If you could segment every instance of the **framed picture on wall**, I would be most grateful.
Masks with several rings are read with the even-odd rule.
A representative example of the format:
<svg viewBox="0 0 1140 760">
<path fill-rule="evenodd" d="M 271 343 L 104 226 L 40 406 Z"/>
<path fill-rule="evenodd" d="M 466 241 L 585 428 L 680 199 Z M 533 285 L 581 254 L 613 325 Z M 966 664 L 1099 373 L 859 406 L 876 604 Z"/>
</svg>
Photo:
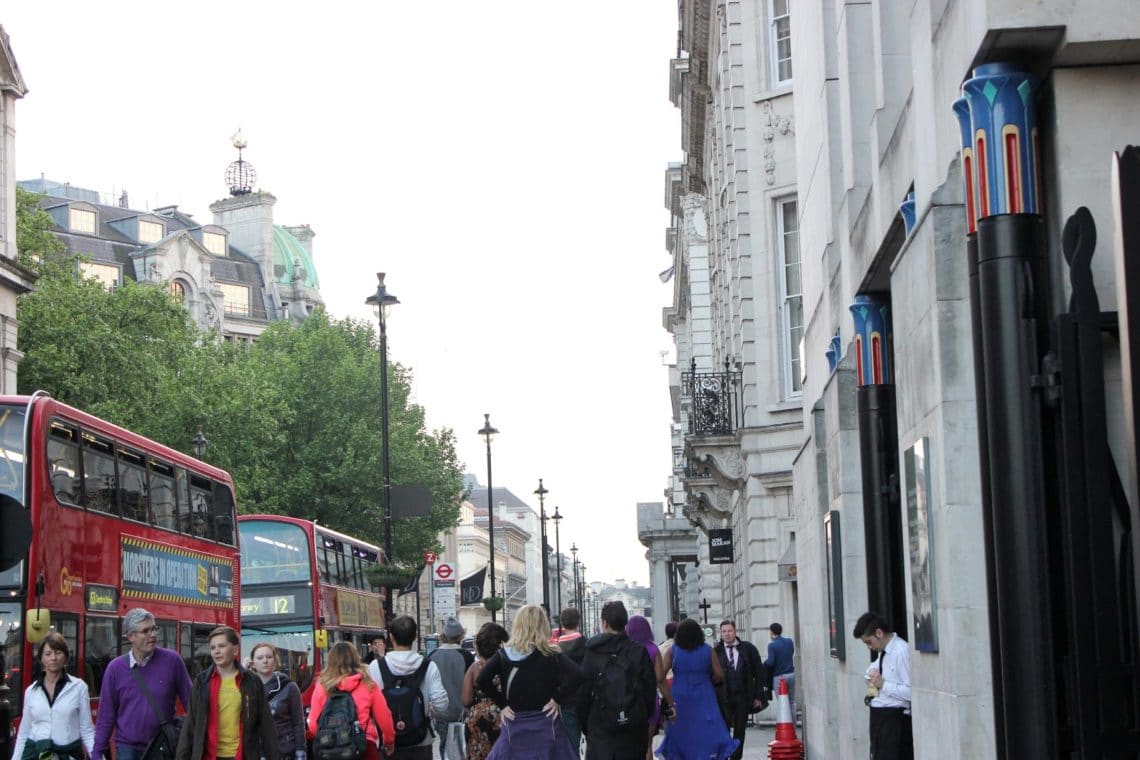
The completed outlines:
<svg viewBox="0 0 1140 760">
<path fill-rule="evenodd" d="M 842 550 L 840 520 L 840 512 L 835 509 L 824 514 L 824 528 L 829 614 L 830 655 L 840 660 L 845 660 L 845 647 L 843 601 L 842 558 Z"/>
<path fill-rule="evenodd" d="M 913 638 L 912 645 L 917 651 L 938 652 L 935 584 L 933 554 L 933 534 L 932 530 L 929 441 L 925 436 L 904 452 L 905 484 L 908 520 L 909 554 L 911 577 L 911 603 L 913 626 Z"/>
</svg>

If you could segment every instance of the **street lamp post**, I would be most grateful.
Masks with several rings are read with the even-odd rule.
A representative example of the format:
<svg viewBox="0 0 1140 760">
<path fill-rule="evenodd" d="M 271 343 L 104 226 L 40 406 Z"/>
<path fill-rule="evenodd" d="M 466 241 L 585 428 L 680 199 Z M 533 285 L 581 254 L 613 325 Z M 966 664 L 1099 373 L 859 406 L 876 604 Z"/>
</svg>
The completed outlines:
<svg viewBox="0 0 1140 760">
<path fill-rule="evenodd" d="M 574 607 L 581 610 L 583 605 L 582 605 L 578 580 L 578 549 L 575 542 L 571 547 L 573 575 L 574 591 L 573 595 L 574 603 Z"/>
<path fill-rule="evenodd" d="M 533 492 L 539 497 L 540 505 L 540 531 L 542 562 L 542 582 L 543 586 L 542 603 L 549 618 L 550 615 L 548 568 L 548 558 L 549 548 L 547 543 L 546 524 L 547 518 L 544 507 L 544 497 L 549 491 L 544 486 L 540 477 L 538 488 Z"/>
<path fill-rule="evenodd" d="M 494 532 L 494 513 L 492 491 L 491 443 L 493 438 L 499 431 L 492 426 L 489 421 L 489 412 L 485 416 L 485 423 L 479 434 L 485 438 L 486 444 L 487 468 L 487 501 L 488 523 L 490 566 L 490 585 L 492 596 L 496 593 L 495 551 Z M 492 608 L 491 613 L 492 622 L 496 622 L 496 611 Z"/>
<path fill-rule="evenodd" d="M 560 618 L 562 607 L 561 603 L 562 569 L 562 556 L 560 550 L 560 522 L 562 518 L 559 512 L 559 508 L 557 505 L 551 519 L 554 521 L 556 534 L 556 569 L 557 573 L 556 584 L 556 600 L 559 619 Z"/>
<path fill-rule="evenodd" d="M 393 562 L 390 466 L 389 441 L 390 433 L 388 390 L 387 345 L 386 321 L 392 306 L 399 303 L 398 299 L 387 291 L 384 281 L 386 273 L 380 272 L 377 276 L 378 283 L 376 291 L 366 299 L 365 303 L 373 308 L 378 319 L 380 344 L 381 416 L 382 451 L 381 456 L 382 489 L 382 511 L 384 522 L 384 560 L 387 565 Z M 385 611 L 387 616 L 392 614 L 392 588 L 387 587 L 385 597 Z"/>
<path fill-rule="evenodd" d="M 205 461 L 204 458 L 209 442 L 204 436 L 200 428 L 192 439 L 191 443 L 195 457 L 200 460 Z"/>
<path fill-rule="evenodd" d="M 582 595 L 583 597 L 588 597 L 588 593 L 585 578 L 585 573 L 586 567 L 584 563 L 579 563 L 579 575 L 581 580 L 582 590 Z M 588 619 L 590 614 L 589 599 L 586 598 L 584 606 L 584 616 Z M 586 630 L 592 630 L 589 626 Z"/>
</svg>

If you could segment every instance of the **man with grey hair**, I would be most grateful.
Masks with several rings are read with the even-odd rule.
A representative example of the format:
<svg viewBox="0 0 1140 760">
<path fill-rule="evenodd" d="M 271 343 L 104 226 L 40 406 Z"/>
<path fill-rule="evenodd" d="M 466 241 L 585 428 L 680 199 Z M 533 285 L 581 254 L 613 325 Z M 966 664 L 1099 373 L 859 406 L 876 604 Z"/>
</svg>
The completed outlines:
<svg viewBox="0 0 1140 760">
<path fill-rule="evenodd" d="M 154 616 L 144 608 L 134 608 L 127 612 L 122 621 L 123 636 L 131 643 L 129 651 L 111 661 L 104 672 L 92 756 L 93 760 L 100 760 L 109 755 L 110 741 L 114 735 L 116 760 L 139 760 L 150 742 L 157 734 L 162 723 L 175 716 L 175 699 L 180 701 L 184 709 L 189 709 L 191 680 L 184 662 L 175 651 L 157 647 L 158 632 Z"/>
</svg>

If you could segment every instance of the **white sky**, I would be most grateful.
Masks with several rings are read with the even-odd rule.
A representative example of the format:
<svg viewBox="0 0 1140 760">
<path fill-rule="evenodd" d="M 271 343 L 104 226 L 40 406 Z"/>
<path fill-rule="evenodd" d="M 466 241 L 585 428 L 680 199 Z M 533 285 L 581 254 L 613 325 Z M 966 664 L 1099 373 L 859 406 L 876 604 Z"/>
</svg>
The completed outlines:
<svg viewBox="0 0 1140 760">
<path fill-rule="evenodd" d="M 241 126 L 260 188 L 276 195 L 275 222 L 311 225 L 322 294 L 333 315 L 373 319 L 363 300 L 375 290 L 375 271 L 386 271 L 388 288 L 402 300 L 389 321 L 390 356 L 414 369 L 416 400 L 427 409 L 429 426 L 455 429 L 464 466 L 486 484 L 483 412 L 501 432 L 493 447 L 493 481 L 530 502 L 540 476 L 549 490 L 547 507 L 561 506 L 563 551 L 576 541 L 590 580 L 648 580 L 648 567 L 636 535 L 635 502 L 661 501 L 671 466 L 667 377 L 660 352 L 672 346 L 660 318 L 673 290 L 656 276 L 672 263 L 665 250 L 664 172 L 669 161 L 681 158 L 679 115 L 668 100 L 669 59 L 676 55 L 677 3 L 644 0 L 375 2 L 272 3 L 204 1 L 178 7 L 144 2 L 5 2 L 0 17 L 30 92 L 16 106 L 16 178 L 44 177 L 116 195 L 126 189 L 134 209 L 176 204 L 203 222 L 211 221 L 208 204 L 227 195 L 223 172 L 236 156 L 228 138 Z"/>
</svg>

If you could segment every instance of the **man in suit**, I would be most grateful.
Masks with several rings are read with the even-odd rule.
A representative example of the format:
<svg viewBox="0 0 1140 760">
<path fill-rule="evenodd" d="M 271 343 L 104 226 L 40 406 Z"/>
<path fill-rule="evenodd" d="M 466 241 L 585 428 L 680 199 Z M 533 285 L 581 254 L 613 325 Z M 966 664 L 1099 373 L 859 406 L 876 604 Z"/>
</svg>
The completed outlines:
<svg viewBox="0 0 1140 760">
<path fill-rule="evenodd" d="M 720 625 L 720 640 L 714 649 L 725 675 L 725 689 L 727 700 L 725 707 L 725 720 L 734 737 L 740 741 L 740 745 L 732 757 L 737 760 L 742 757 L 746 729 L 749 715 L 764 709 L 768 704 L 767 690 L 770 678 L 756 647 L 749 642 L 737 638 L 735 621 L 725 619 Z"/>
</svg>

